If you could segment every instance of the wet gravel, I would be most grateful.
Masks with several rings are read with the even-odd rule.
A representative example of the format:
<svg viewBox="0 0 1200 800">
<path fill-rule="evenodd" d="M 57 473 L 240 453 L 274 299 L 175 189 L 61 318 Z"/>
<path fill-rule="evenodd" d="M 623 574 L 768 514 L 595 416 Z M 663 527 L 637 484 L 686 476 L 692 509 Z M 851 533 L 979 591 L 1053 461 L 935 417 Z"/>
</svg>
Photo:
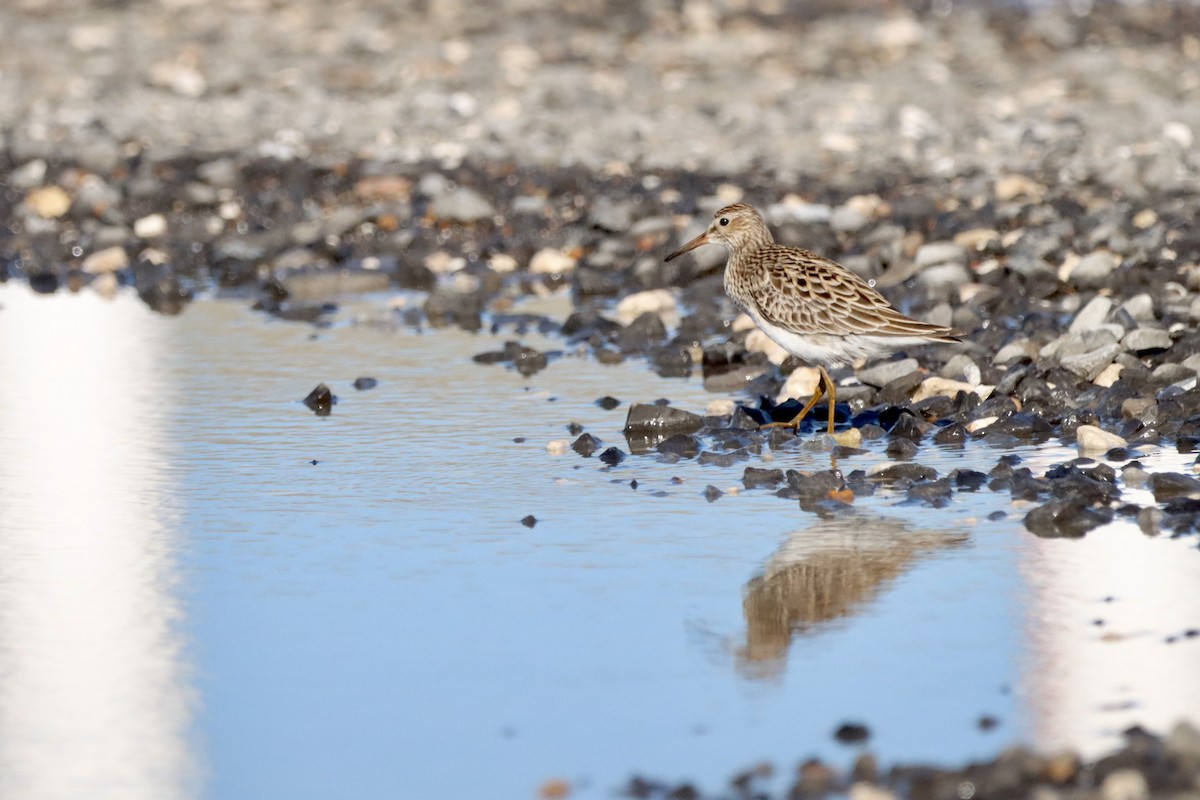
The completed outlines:
<svg viewBox="0 0 1200 800">
<path fill-rule="evenodd" d="M 861 751 L 847 770 L 812 758 L 790 769 L 764 763 L 737 774 L 725 789 L 713 794 L 687 783 L 672 784 L 645 777 L 633 777 L 624 788 L 623 796 L 635 798 L 696 798 L 821 798 L 835 796 L 871 800 L 910 798 L 914 800 L 961 800 L 965 798 L 1074 798 L 1078 800 L 1142 800 L 1193 795 L 1200 780 L 1200 729 L 1182 722 L 1166 733 L 1156 734 L 1136 727 L 1125 731 L 1123 747 L 1094 760 L 1086 760 L 1072 750 L 1040 755 L 1022 748 L 1010 748 L 992 760 L 954 768 L 917 764 L 880 765 L 871 751 Z M 832 735 L 842 744 L 861 744 L 869 741 L 869 728 L 852 722 L 841 725 Z M 982 730 L 994 729 L 999 722 L 984 714 L 977 723 Z M 770 787 L 783 785 L 784 789 L 773 791 Z"/>
</svg>

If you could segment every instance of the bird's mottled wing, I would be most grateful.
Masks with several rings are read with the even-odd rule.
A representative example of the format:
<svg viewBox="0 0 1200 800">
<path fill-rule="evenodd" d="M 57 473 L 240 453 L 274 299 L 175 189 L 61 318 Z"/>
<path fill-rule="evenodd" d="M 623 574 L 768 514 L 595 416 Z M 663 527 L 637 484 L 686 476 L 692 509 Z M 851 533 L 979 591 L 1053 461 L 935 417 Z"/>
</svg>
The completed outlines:
<svg viewBox="0 0 1200 800">
<path fill-rule="evenodd" d="M 837 263 L 808 251 L 787 247 L 770 247 L 757 252 L 761 272 L 758 280 L 752 282 L 753 299 L 763 317 L 774 324 L 801 334 L 912 336 L 944 337 L 949 334 L 949 329 L 909 318 L 898 311 L 878 292 L 857 275 Z"/>
</svg>

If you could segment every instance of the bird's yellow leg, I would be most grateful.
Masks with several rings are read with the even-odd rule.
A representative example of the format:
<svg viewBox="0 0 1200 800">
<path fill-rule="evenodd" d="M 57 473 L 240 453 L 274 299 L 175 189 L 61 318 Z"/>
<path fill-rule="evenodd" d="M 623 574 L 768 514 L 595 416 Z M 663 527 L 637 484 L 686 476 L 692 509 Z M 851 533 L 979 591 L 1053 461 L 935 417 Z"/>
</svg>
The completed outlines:
<svg viewBox="0 0 1200 800">
<path fill-rule="evenodd" d="M 820 368 L 820 376 L 816 390 L 812 397 L 797 415 L 790 422 L 772 422 L 761 426 L 762 428 L 783 427 L 790 427 L 794 431 L 798 431 L 800 423 L 821 398 L 825 393 L 825 385 L 828 380 L 828 376 L 823 368 Z"/>
<path fill-rule="evenodd" d="M 826 371 L 824 367 L 819 365 L 818 367 L 821 378 L 821 382 L 827 387 L 828 395 L 828 434 L 834 434 L 836 397 L 836 386 Z"/>
</svg>

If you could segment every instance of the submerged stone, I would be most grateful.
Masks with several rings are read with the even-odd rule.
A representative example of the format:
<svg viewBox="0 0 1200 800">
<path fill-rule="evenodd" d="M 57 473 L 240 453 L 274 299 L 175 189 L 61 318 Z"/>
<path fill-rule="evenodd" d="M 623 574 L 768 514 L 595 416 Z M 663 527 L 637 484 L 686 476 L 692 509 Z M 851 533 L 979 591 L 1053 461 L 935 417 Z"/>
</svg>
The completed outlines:
<svg viewBox="0 0 1200 800">
<path fill-rule="evenodd" d="M 750 489 L 762 487 L 773 488 L 777 486 L 785 480 L 784 472 L 780 469 L 768 469 L 753 467 L 746 467 L 742 480 L 745 488 Z"/>
<path fill-rule="evenodd" d="M 1081 537 L 1091 530 L 1112 521 L 1113 511 L 1105 507 L 1095 508 L 1073 500 L 1053 500 L 1029 511 L 1024 520 L 1025 527 L 1036 535 L 1045 538 L 1076 538 Z"/>
</svg>

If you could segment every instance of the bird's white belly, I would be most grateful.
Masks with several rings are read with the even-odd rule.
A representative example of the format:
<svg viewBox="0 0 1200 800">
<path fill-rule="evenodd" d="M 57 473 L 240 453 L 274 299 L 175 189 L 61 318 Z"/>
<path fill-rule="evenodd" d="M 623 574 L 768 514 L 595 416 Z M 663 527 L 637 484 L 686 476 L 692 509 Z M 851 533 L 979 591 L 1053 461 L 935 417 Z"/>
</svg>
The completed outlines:
<svg viewBox="0 0 1200 800">
<path fill-rule="evenodd" d="M 803 334 L 785 329 L 763 319 L 756 309 L 749 307 L 747 311 L 759 328 L 791 355 L 811 364 L 818 364 L 829 368 L 879 356 L 900 348 L 928 343 L 920 337 L 888 336 L 865 334 L 836 335 L 815 333 Z"/>
</svg>

